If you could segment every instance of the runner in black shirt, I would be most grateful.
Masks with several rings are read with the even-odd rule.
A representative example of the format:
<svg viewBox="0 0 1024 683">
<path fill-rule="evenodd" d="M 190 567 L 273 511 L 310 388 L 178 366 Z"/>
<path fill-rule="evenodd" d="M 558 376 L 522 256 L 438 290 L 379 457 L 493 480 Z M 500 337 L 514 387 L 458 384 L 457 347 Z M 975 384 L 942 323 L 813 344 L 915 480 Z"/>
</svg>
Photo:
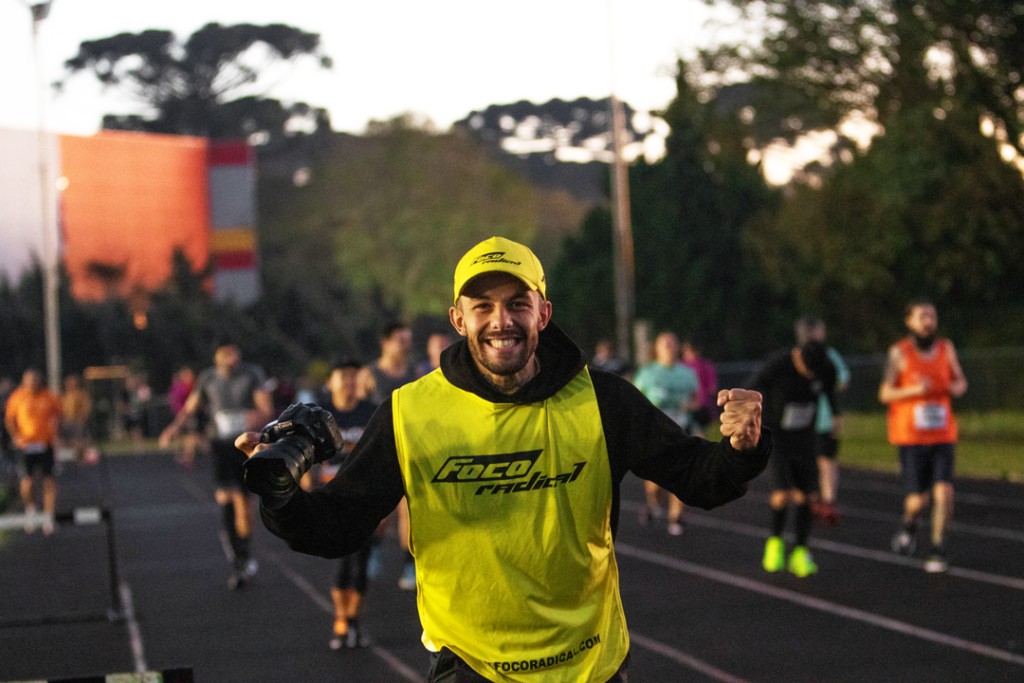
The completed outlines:
<svg viewBox="0 0 1024 683">
<path fill-rule="evenodd" d="M 335 611 L 332 639 L 329 644 L 331 649 L 366 646 L 370 642 L 361 629 L 359 621 L 368 584 L 368 565 L 373 550 L 380 537 L 378 533 L 368 538 L 356 552 L 342 557 L 331 593 Z M 332 414 L 346 442 L 344 451 L 333 458 L 319 465 L 318 483 L 323 484 L 333 479 L 342 463 L 361 436 L 377 406 L 369 401 L 357 399 L 357 379 L 361 365 L 355 361 L 345 360 L 336 363 L 328 381 L 329 397 L 321 406 Z"/>
<path fill-rule="evenodd" d="M 234 344 L 226 340 L 218 343 L 214 358 L 215 364 L 200 374 L 183 408 L 160 436 L 160 446 L 164 449 L 192 415 L 204 410 L 211 419 L 208 427 L 215 472 L 215 499 L 221 508 L 223 531 L 222 540 L 234 570 L 227 583 L 232 590 L 243 587 L 256 572 L 258 563 L 251 556 L 252 500 L 245 486 L 242 466 L 246 458 L 234 445 L 234 438 L 248 430 L 262 428 L 272 417 L 273 405 L 269 392 L 265 389 L 266 379 L 263 369 L 258 366 L 242 362 L 240 349 Z"/>
<path fill-rule="evenodd" d="M 763 394 L 763 425 L 773 431 L 774 445 L 770 461 L 774 480 L 770 503 L 772 511 L 772 534 L 766 544 L 762 565 L 768 572 L 776 572 L 786 566 L 791 573 L 804 578 L 818 569 L 806 547 L 812 520 L 809 496 L 817 490 L 818 472 L 815 457 L 816 432 L 814 427 L 819 396 L 824 393 L 833 407 L 833 413 L 838 414 L 834 397 L 835 369 L 822 342 L 812 341 L 801 346 L 777 352 L 768 358 L 763 366 L 748 382 L 748 386 Z M 785 527 L 787 508 L 790 503 L 796 507 L 795 531 L 796 543 L 787 562 L 782 534 Z"/>
</svg>

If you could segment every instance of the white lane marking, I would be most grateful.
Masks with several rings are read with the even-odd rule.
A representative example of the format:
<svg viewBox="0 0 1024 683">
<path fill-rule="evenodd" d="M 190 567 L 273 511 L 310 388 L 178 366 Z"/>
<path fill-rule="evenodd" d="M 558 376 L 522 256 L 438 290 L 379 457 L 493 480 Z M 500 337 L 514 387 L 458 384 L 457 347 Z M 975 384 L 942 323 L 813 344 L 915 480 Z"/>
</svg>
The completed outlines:
<svg viewBox="0 0 1024 683">
<path fill-rule="evenodd" d="M 47 523 L 54 524 L 54 518 L 52 514 L 41 512 L 32 513 L 12 514 L 0 516 L 0 530 L 23 529 L 28 533 L 32 533 L 39 527 Z"/>
<path fill-rule="evenodd" d="M 1019 499 L 998 497 L 974 493 L 957 491 L 954 496 L 955 502 L 973 504 L 987 507 L 1004 508 L 1019 510 L 1024 510 L 1024 500 Z M 840 490 L 847 489 L 883 493 L 895 495 L 902 499 L 906 494 L 906 490 L 901 484 L 893 483 L 862 481 L 853 481 L 849 482 L 844 480 Z M 957 483 L 954 479 L 954 490 Z"/>
<path fill-rule="evenodd" d="M 147 665 L 145 659 L 143 643 L 140 630 L 134 610 L 132 593 L 127 583 L 123 581 L 119 583 L 119 592 L 124 618 L 127 626 L 136 673 L 143 674 L 147 672 Z"/>
<path fill-rule="evenodd" d="M 211 492 L 203 488 L 192 478 L 179 473 L 176 478 L 178 482 L 194 500 L 201 502 L 206 502 L 212 498 Z"/>
<path fill-rule="evenodd" d="M 878 627 L 945 646 L 959 649 L 990 658 L 1024 666 L 1024 657 L 1010 652 L 910 624 L 861 610 L 845 606 L 743 577 L 621 543 L 615 543 L 616 555 L 622 555 L 715 581 L 845 618 L 866 623 Z"/>
<path fill-rule="evenodd" d="M 923 560 L 897 555 L 889 551 L 865 548 L 848 544 L 822 539 L 811 538 L 808 543 L 809 547 L 843 555 L 922 570 L 924 566 Z M 762 527 L 720 519 L 705 513 L 694 511 L 687 511 L 687 524 L 708 527 L 756 538 L 765 539 L 769 534 L 768 530 Z M 1024 591 L 1024 579 L 964 568 L 951 566 L 945 574 L 958 578 L 995 585 L 1000 587 Z M 632 501 L 621 501 L 622 509 L 639 509 L 642 504 Z"/>
<path fill-rule="evenodd" d="M 1024 543 L 1024 532 L 1000 527 L 986 526 L 954 521 L 950 521 L 947 525 L 947 530 L 952 532 Z M 874 510 L 843 505 L 841 509 L 844 516 L 854 518 L 891 523 L 894 527 L 902 522 L 902 512 L 881 512 Z M 744 498 L 761 503 L 767 503 L 770 497 L 766 494 L 751 493 Z M 956 502 L 960 502 L 960 495 L 955 495 Z"/>
<path fill-rule="evenodd" d="M 660 642 L 642 635 L 630 629 L 629 636 L 631 644 L 638 645 L 679 663 L 723 683 L 750 683 L 744 679 L 738 678 L 703 661 Z"/>
<path fill-rule="evenodd" d="M 298 588 L 304 593 L 323 611 L 331 615 L 335 614 L 332 602 L 325 597 L 323 593 L 310 583 L 307 579 L 287 565 L 276 553 L 264 552 L 265 556 Z M 406 665 L 394 655 L 382 647 L 371 645 L 369 650 L 405 679 L 414 683 L 426 683 L 422 675 Z"/>
</svg>

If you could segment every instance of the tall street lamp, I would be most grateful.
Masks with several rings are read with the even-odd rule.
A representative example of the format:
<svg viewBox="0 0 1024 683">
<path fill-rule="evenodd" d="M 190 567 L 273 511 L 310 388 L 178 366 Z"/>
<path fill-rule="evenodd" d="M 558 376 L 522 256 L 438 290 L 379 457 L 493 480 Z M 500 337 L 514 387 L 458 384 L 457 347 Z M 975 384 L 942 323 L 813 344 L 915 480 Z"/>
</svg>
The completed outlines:
<svg viewBox="0 0 1024 683">
<path fill-rule="evenodd" d="M 59 317 L 59 238 L 57 226 L 56 205 L 53 194 L 54 188 L 50 172 L 50 146 L 45 124 L 45 96 L 46 88 L 39 44 L 39 25 L 49 14 L 52 0 L 47 0 L 34 4 L 28 4 L 32 17 L 32 34 L 34 59 L 37 78 L 38 114 L 38 142 L 43 250 L 44 306 L 47 375 L 49 388 L 56 393 L 60 391 L 62 374 Z"/>
</svg>

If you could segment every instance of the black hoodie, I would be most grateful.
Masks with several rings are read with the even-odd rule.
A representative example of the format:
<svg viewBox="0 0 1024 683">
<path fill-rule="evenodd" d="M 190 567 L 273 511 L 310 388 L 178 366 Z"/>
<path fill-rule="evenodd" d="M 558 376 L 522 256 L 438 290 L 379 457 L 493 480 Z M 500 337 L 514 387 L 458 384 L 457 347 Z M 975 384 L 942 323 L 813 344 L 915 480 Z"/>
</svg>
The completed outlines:
<svg viewBox="0 0 1024 683">
<path fill-rule="evenodd" d="M 771 433 L 763 429 L 758 447 L 744 452 L 734 450 L 727 439 L 715 443 L 687 435 L 624 378 L 590 367 L 608 452 L 614 489 L 610 523 L 614 534 L 617 529 L 620 484 L 627 471 L 658 484 L 689 505 L 709 509 L 743 496 L 747 482 L 757 476 L 767 464 L 771 446 Z M 378 408 L 353 452 L 332 481 L 315 492 L 298 491 L 285 505 L 273 510 L 261 505 L 261 514 L 266 527 L 296 551 L 326 557 L 337 557 L 357 550 L 405 495 L 395 440 L 391 401 L 387 401 Z M 441 371 L 451 384 L 491 402 L 527 404 L 551 398 L 586 366 L 586 355 L 552 322 L 539 335 L 537 352 L 541 371 L 513 395 L 502 394 L 480 374 L 464 339 L 447 348 L 441 356 Z"/>
</svg>

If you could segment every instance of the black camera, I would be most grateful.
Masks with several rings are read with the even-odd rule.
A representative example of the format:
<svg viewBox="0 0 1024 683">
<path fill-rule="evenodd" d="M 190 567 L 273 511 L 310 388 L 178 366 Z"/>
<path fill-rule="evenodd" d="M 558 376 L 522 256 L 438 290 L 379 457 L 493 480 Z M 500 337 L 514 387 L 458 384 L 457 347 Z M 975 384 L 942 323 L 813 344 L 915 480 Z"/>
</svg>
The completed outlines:
<svg viewBox="0 0 1024 683">
<path fill-rule="evenodd" d="M 303 475 L 314 464 L 329 459 L 341 451 L 344 445 L 343 437 L 331 413 L 315 405 L 298 403 L 291 405 L 274 421 L 265 426 L 260 435 L 260 443 L 273 444 L 268 448 L 254 454 L 244 464 L 246 485 L 253 492 L 262 497 L 287 495 L 294 491 Z"/>
</svg>

